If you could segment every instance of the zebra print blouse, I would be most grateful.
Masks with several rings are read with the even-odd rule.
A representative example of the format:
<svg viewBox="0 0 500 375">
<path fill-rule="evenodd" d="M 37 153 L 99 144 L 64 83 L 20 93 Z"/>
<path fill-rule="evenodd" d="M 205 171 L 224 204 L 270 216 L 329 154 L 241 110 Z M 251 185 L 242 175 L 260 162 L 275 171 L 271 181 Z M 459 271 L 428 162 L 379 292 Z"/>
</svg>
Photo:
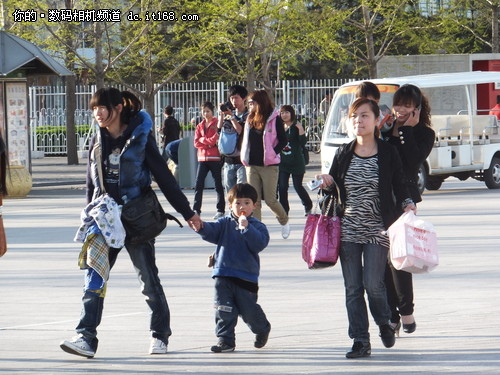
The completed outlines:
<svg viewBox="0 0 500 375">
<path fill-rule="evenodd" d="M 389 247 L 389 241 L 388 236 L 382 233 L 385 229 L 381 214 L 378 186 L 379 179 L 378 156 L 376 155 L 364 158 L 354 154 L 350 164 L 344 181 L 347 197 L 344 215 L 342 219 L 342 232 L 341 230 L 342 241 L 364 244 L 369 243 L 373 243 Z"/>
</svg>

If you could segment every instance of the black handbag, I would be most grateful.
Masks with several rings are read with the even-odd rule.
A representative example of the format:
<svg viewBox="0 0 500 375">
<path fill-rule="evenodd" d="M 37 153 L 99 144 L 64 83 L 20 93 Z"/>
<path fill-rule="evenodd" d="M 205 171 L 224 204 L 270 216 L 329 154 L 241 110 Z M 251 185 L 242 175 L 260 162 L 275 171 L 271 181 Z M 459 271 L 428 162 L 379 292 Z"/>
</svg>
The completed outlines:
<svg viewBox="0 0 500 375">
<path fill-rule="evenodd" d="M 173 220 L 177 222 L 181 228 L 183 225 L 172 215 L 165 213 L 158 199 L 156 194 L 152 189 L 148 189 L 140 196 L 130 201 L 123 205 L 121 217 L 123 225 L 126 231 L 126 241 L 132 244 L 137 244 L 146 242 L 155 238 L 164 230 L 167 224 L 167 220 Z"/>
<path fill-rule="evenodd" d="M 126 233 L 126 242 L 133 244 L 140 244 L 151 240 L 158 236 L 165 228 L 167 224 L 167 220 L 175 220 L 181 228 L 183 227 L 177 218 L 169 214 L 165 213 L 153 189 L 149 186 L 140 196 L 127 202 L 122 207 L 121 220 Z M 97 171 L 101 193 L 105 193 L 103 181 L 102 158 L 101 144 L 98 142 L 94 145 L 93 153 L 97 167 Z"/>
</svg>

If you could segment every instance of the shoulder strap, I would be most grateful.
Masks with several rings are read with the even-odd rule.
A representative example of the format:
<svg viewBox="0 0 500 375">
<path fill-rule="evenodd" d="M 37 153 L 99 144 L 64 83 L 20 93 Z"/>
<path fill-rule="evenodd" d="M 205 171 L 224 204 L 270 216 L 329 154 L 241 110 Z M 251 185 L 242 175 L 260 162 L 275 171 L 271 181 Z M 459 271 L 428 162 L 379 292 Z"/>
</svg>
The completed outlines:
<svg viewBox="0 0 500 375">
<path fill-rule="evenodd" d="M 102 156 L 102 149 L 100 141 L 98 141 L 94 146 L 94 158 L 96 165 L 99 182 L 100 187 L 101 191 L 102 194 L 107 193 L 106 192 L 103 181 Z"/>
</svg>

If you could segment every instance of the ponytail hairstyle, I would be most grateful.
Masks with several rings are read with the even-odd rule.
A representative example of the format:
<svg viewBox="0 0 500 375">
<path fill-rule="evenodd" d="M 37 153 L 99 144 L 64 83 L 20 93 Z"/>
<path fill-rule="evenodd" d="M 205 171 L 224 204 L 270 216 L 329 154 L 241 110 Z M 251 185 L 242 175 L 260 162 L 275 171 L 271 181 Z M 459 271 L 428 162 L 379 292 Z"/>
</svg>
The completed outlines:
<svg viewBox="0 0 500 375">
<path fill-rule="evenodd" d="M 99 106 L 103 106 L 107 108 L 108 112 L 108 119 L 115 107 L 122 103 L 123 107 L 120 118 L 121 123 L 128 124 L 133 117 L 142 109 L 142 103 L 135 95 L 128 91 L 120 91 L 115 88 L 107 87 L 109 88 L 101 88 L 95 92 L 90 101 L 90 109 Z"/>
<path fill-rule="evenodd" d="M 351 118 L 354 112 L 358 111 L 357 110 L 361 105 L 368 104 L 375 117 L 375 119 L 379 119 L 380 117 L 380 109 L 376 101 L 362 97 L 357 99 L 353 102 L 349 108 L 349 118 Z M 375 129 L 374 134 L 375 138 L 379 138 L 380 136 L 380 130 L 378 126 L 376 126 Z"/>
<path fill-rule="evenodd" d="M 429 102 L 427 98 L 417 86 L 410 84 L 404 84 L 396 91 L 393 97 L 393 106 L 400 105 L 411 105 L 415 107 L 420 107 L 420 113 L 419 124 L 429 127 L 431 126 L 431 122 L 430 113 L 431 110 Z"/>
<path fill-rule="evenodd" d="M 271 100 L 268 94 L 265 90 L 254 90 L 248 97 L 248 101 L 253 101 L 254 103 L 253 107 L 250 111 L 248 118 L 248 122 L 251 128 L 254 128 L 258 130 L 263 130 L 269 117 L 273 112 L 274 108 Z"/>
</svg>

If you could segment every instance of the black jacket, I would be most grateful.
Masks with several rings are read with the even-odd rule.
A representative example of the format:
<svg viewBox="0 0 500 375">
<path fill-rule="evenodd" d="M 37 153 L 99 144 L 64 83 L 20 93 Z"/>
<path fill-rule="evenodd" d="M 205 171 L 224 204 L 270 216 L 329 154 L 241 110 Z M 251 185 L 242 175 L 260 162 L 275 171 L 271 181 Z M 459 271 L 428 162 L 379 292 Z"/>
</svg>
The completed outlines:
<svg viewBox="0 0 500 375">
<path fill-rule="evenodd" d="M 398 129 L 398 137 L 390 135 L 387 139 L 398 151 L 403 165 L 403 169 L 408 185 L 412 200 L 417 203 L 422 200 L 417 184 L 418 178 L 418 173 L 420 166 L 429 155 L 433 147 L 435 139 L 435 133 L 431 128 L 422 124 L 418 124 L 414 127 L 408 126 L 403 126 Z"/>
<path fill-rule="evenodd" d="M 382 217 L 386 230 L 402 213 L 402 203 L 411 196 L 410 195 L 404 177 L 401 160 L 396 149 L 388 143 L 380 139 L 377 139 L 378 149 L 379 183 L 378 184 Z M 337 150 L 329 173 L 338 185 L 340 193 L 341 210 L 337 213 L 342 215 L 345 202 L 347 197 L 344 183 L 347 171 L 353 156 L 356 140 L 341 146 Z"/>
</svg>

